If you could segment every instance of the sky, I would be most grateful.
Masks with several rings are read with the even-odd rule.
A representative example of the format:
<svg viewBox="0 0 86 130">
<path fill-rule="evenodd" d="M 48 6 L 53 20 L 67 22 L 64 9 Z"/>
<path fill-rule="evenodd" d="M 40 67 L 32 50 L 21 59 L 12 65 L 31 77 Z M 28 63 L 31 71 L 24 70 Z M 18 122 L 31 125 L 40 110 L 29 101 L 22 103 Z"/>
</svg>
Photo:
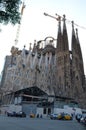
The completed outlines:
<svg viewBox="0 0 86 130">
<path fill-rule="evenodd" d="M 64 13 L 66 15 L 66 19 L 67 19 L 70 21 L 75 21 L 73 22 L 77 24 L 80 26 L 75 26 L 75 28 L 78 28 L 78 32 L 81 48 L 83 57 L 85 76 L 86 74 L 86 59 L 85 55 L 86 49 L 86 0 L 24 0 L 25 2 L 26 7 L 25 7 L 22 18 L 20 31 L 19 34 L 18 42 L 16 46 L 17 47 L 20 49 L 23 49 L 24 45 L 26 45 L 26 48 L 29 49 L 29 43 L 33 43 L 34 41 L 35 40 L 40 41 L 38 40 L 43 40 L 46 38 L 44 37 L 50 36 L 54 37 L 56 40 L 57 36 L 58 26 L 58 22 L 54 19 L 50 17 L 44 15 L 44 12 L 56 17 L 56 13 L 61 16 L 63 16 Z M 0 28 L 3 30 L 0 33 L 0 53 L 1 51 L 0 58 L 0 74 L 3 70 L 3 69 L 5 58 L 6 55 L 10 55 L 11 54 L 10 51 L 12 46 L 15 46 L 15 42 L 17 31 L 18 25 L 13 26 L 12 24 L 4 25 L 0 24 Z M 71 33 L 72 27 L 71 29 L 71 24 L 67 22 L 66 27 L 67 25 L 67 28 L 69 44 L 70 50 L 71 48 Z"/>
</svg>

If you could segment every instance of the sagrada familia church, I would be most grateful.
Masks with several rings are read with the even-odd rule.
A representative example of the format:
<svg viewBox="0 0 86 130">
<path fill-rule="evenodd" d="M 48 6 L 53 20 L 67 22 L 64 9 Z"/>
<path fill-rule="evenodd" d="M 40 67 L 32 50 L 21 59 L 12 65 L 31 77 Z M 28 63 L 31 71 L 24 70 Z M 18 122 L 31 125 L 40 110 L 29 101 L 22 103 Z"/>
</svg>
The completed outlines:
<svg viewBox="0 0 86 130">
<path fill-rule="evenodd" d="M 18 47 L 12 46 L 11 50 L 11 54 L 10 56 L 6 56 L 6 60 L 5 63 L 2 77 L 1 86 L 3 94 L 3 100 L 2 98 L 3 105 L 9 103 L 11 99 L 12 100 L 23 95 L 25 101 L 25 99 L 24 95 L 42 96 L 44 95 L 51 96 L 55 96 L 73 99 L 74 100 L 79 103 L 80 107 L 85 108 L 86 108 L 86 81 L 85 77 L 84 70 L 83 58 L 78 35 L 78 30 L 74 28 L 74 22 L 72 22 L 72 27 L 71 46 L 71 50 L 69 50 L 69 44 L 67 31 L 65 17 L 64 15 L 63 20 L 63 27 L 61 24 L 61 20 L 59 17 L 58 26 L 58 32 L 57 37 L 55 40 L 52 36 L 47 37 L 43 40 L 38 41 L 34 41 L 34 45 L 30 44 L 29 48 L 27 50 L 25 46 L 24 47 L 21 51 Z"/>
</svg>

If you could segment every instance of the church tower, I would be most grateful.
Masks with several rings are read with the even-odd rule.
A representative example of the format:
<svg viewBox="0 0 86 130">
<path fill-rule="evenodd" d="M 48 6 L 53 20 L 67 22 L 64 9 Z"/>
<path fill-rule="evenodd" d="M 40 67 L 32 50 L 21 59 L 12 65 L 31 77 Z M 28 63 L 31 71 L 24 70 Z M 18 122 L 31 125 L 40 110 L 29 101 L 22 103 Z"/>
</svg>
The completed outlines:
<svg viewBox="0 0 86 130">
<path fill-rule="evenodd" d="M 70 92 L 71 86 L 71 78 L 70 74 L 71 76 L 70 67 L 70 54 L 69 49 L 68 38 L 66 26 L 65 19 L 66 21 L 65 14 L 63 17 L 63 30 L 61 33 L 61 19 L 59 18 L 58 32 L 57 39 L 57 46 L 56 50 L 57 60 L 57 86 L 58 90 L 57 90 L 59 95 L 65 96 L 69 96 L 69 94 L 71 98 L 71 90 Z"/>
<path fill-rule="evenodd" d="M 80 72 L 79 70 L 80 74 L 80 78 L 82 86 L 82 87 L 85 91 L 85 85 L 84 87 L 85 83 L 85 76 L 84 71 L 83 60 L 82 53 L 79 40 L 78 35 L 78 29 L 76 29 L 76 33 L 77 47 L 77 52 L 78 56 L 79 60 L 78 58 L 79 62 L 79 66 Z"/>
<path fill-rule="evenodd" d="M 85 79 L 84 72 L 83 61 L 81 49 L 78 36 L 78 31 L 76 28 L 76 35 L 75 33 L 74 26 L 74 22 L 72 22 L 72 81 L 73 95 L 75 99 L 79 102 L 82 102 L 81 99 L 82 101 L 82 97 L 85 89 Z"/>
</svg>

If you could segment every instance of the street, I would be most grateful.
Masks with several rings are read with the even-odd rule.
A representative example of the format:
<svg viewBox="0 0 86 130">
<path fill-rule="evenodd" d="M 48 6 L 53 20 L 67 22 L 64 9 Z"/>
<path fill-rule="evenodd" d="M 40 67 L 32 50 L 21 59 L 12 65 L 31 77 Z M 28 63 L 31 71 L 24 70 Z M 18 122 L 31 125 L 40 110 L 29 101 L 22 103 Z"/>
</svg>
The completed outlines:
<svg viewBox="0 0 86 130">
<path fill-rule="evenodd" d="M 76 120 L 69 121 L 53 120 L 45 118 L 46 119 L 34 118 L 30 118 L 28 117 L 24 118 L 8 117 L 1 115 L 0 118 L 0 130 L 86 130 L 86 126 L 83 125 L 78 123 Z"/>
</svg>

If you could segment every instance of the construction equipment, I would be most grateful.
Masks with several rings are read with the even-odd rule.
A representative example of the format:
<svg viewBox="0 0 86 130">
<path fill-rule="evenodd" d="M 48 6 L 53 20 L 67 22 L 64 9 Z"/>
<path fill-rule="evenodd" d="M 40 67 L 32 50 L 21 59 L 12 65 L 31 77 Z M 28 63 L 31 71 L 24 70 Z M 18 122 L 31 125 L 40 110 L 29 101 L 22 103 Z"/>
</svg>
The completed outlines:
<svg viewBox="0 0 86 130">
<path fill-rule="evenodd" d="M 17 45 L 19 37 L 19 36 L 21 25 L 22 18 L 25 6 L 24 2 L 23 2 L 21 10 L 21 16 L 20 21 L 18 25 L 16 36 L 15 41 L 15 45 Z"/>
<path fill-rule="evenodd" d="M 79 25 L 68 19 L 66 19 L 64 14 L 63 16 L 62 16 L 56 13 L 56 15 L 55 13 L 56 17 L 51 15 L 44 12 L 44 15 L 47 16 L 48 16 L 57 20 L 58 22 L 59 20 L 63 21 L 64 17 L 67 23 L 71 24 L 73 22 L 75 26 L 77 26 L 78 27 L 86 30 L 86 27 L 82 26 Z"/>
</svg>

